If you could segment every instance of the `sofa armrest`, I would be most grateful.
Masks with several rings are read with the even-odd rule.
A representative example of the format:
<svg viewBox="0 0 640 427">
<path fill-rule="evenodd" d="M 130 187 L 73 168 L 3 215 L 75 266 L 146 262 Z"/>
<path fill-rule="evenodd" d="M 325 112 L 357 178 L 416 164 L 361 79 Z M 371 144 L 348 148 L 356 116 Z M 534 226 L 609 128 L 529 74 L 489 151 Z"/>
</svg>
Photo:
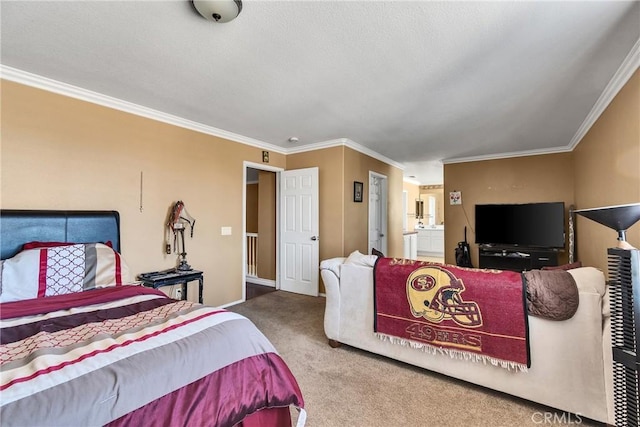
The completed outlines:
<svg viewBox="0 0 640 427">
<path fill-rule="evenodd" d="M 346 258 L 341 257 L 321 261 L 320 268 L 321 277 L 325 287 L 326 296 L 324 322 L 325 335 L 331 340 L 339 341 L 340 308 L 341 304 L 340 297 L 340 268 Z"/>
<path fill-rule="evenodd" d="M 320 266 L 319 265 L 321 271 L 328 270 L 334 273 L 339 280 L 340 276 L 340 266 L 344 263 L 347 258 L 343 257 L 336 257 L 325 260 L 321 261 Z"/>
</svg>

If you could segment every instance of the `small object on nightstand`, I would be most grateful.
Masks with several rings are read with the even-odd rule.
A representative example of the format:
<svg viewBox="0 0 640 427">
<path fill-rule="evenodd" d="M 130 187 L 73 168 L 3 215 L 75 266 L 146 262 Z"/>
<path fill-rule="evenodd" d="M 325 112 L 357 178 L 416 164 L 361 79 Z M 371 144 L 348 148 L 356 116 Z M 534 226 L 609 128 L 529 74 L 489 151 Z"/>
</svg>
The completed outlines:
<svg viewBox="0 0 640 427">
<path fill-rule="evenodd" d="M 187 285 L 189 282 L 197 280 L 199 283 L 199 303 L 203 304 L 203 271 L 193 270 L 184 271 L 173 268 L 171 269 L 145 273 L 141 273 L 138 278 L 144 286 L 151 287 L 155 289 L 165 286 L 180 284 L 182 284 L 181 295 L 182 300 L 187 300 Z"/>
</svg>

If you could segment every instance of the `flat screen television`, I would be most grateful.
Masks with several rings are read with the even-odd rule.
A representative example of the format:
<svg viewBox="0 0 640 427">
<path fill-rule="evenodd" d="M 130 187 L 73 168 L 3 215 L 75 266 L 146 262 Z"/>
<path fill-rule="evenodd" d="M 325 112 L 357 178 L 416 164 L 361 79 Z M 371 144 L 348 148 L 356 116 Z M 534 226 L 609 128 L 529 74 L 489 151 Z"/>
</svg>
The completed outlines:
<svg viewBox="0 0 640 427">
<path fill-rule="evenodd" d="M 475 206 L 475 223 L 476 243 L 483 245 L 493 245 L 516 246 L 543 248 L 563 248 L 565 244 L 565 211 L 563 202 L 554 202 L 550 203 L 502 204 L 484 204 Z"/>
</svg>

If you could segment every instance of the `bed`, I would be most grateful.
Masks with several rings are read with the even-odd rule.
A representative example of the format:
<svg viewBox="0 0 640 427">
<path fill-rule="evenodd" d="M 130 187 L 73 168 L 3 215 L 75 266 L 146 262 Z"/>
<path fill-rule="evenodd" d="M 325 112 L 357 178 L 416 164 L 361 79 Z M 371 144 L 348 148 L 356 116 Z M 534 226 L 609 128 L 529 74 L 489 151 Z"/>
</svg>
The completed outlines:
<svg viewBox="0 0 640 427">
<path fill-rule="evenodd" d="M 304 426 L 306 418 L 303 398 L 294 376 L 268 339 L 246 318 L 235 313 L 186 301 L 175 301 L 159 291 L 134 284 L 120 252 L 120 217 L 116 211 L 43 211 L 1 210 L 0 215 L 0 364 L 0 415 L 3 425 L 101 425 L 122 426 L 129 425 L 290 426 L 296 417 L 298 426 Z"/>
</svg>

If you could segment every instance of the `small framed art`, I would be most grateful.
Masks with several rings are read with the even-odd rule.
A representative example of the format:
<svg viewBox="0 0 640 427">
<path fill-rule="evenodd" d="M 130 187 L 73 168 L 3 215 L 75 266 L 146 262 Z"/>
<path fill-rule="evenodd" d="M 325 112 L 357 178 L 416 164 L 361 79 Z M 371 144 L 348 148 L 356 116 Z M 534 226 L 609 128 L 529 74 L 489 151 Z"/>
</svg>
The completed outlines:
<svg viewBox="0 0 640 427">
<path fill-rule="evenodd" d="M 362 182 L 354 181 L 354 190 L 353 201 L 356 202 L 362 202 L 363 200 L 363 184 Z"/>
</svg>

